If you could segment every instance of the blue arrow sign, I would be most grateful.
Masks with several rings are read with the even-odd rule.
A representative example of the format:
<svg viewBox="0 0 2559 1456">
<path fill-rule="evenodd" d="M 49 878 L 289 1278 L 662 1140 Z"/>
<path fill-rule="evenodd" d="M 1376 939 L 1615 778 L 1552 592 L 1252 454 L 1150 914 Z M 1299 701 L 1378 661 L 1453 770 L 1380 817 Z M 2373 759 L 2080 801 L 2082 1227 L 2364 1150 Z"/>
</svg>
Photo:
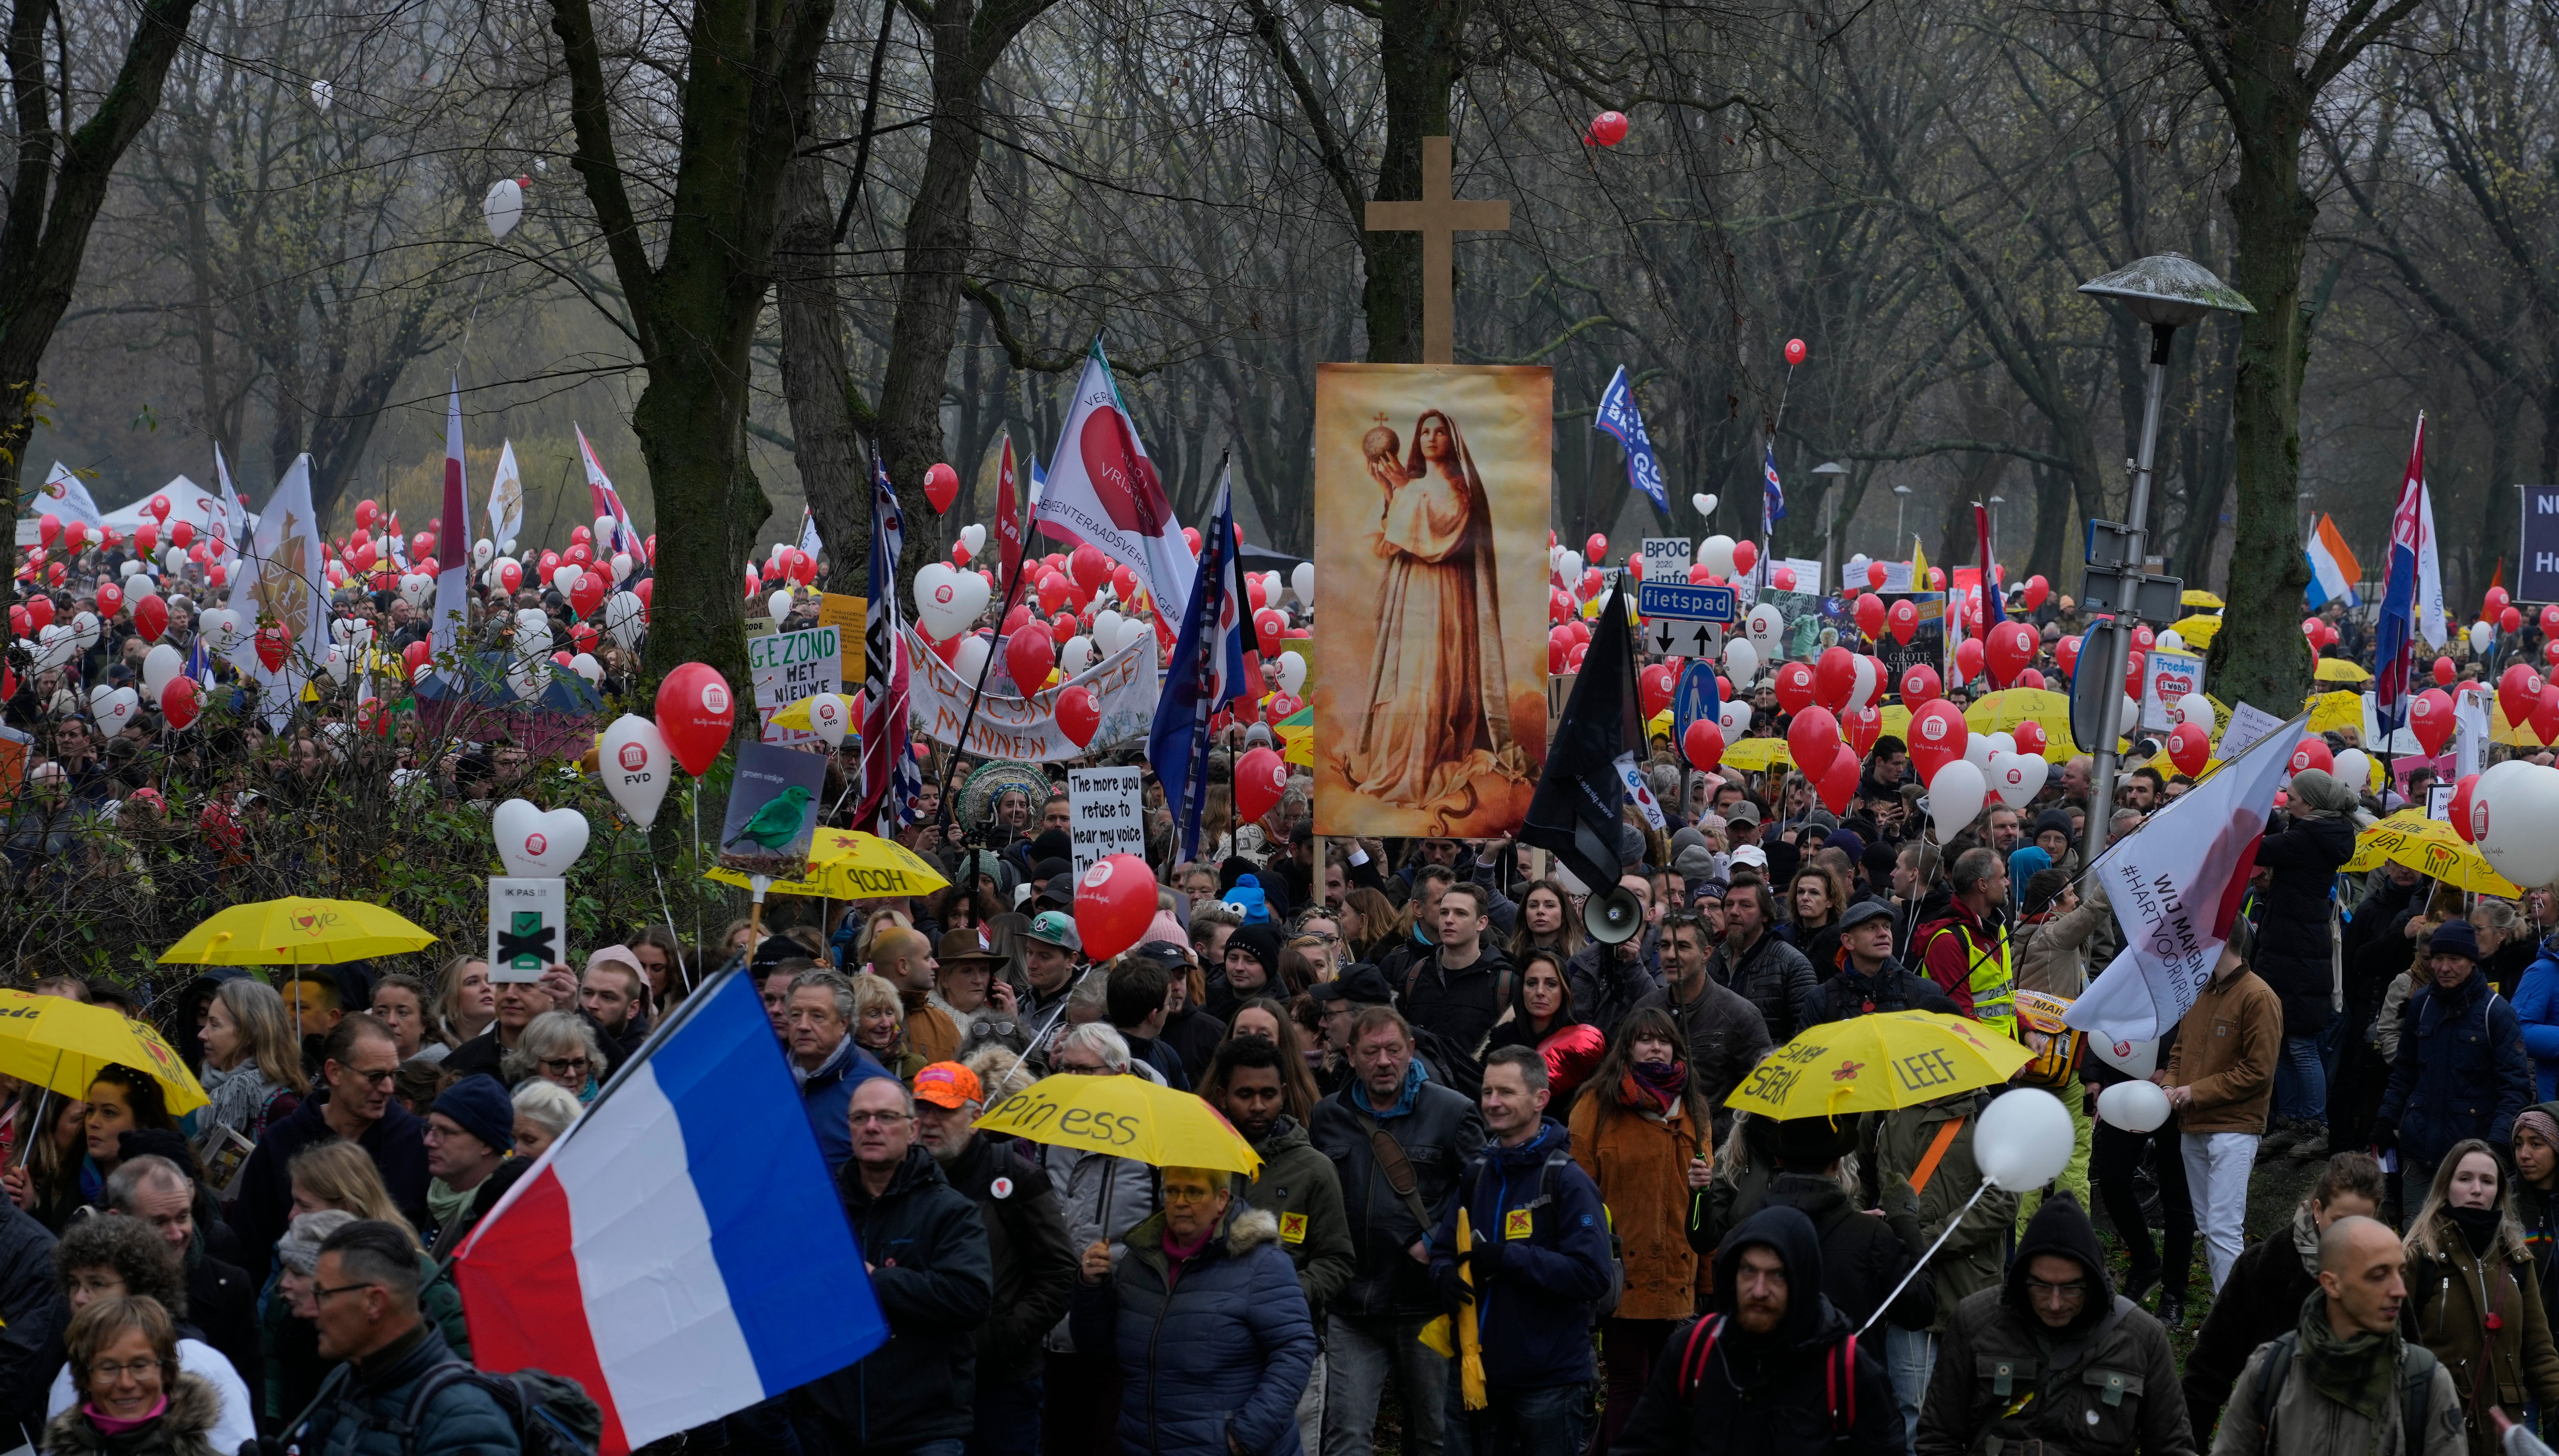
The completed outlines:
<svg viewBox="0 0 2559 1456">
<path fill-rule="evenodd" d="M 1665 618 L 1730 624 L 1737 619 L 1737 598 L 1730 586 L 1645 581 L 1639 586 L 1638 611 L 1646 618 Z"/>
</svg>

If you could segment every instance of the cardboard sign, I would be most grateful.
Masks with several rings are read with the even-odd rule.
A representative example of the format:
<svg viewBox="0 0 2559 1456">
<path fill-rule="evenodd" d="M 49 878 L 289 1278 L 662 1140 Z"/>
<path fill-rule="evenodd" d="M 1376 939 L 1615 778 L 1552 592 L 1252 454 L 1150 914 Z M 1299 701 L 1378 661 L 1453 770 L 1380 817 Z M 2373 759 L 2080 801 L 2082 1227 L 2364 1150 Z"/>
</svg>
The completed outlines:
<svg viewBox="0 0 2559 1456">
<path fill-rule="evenodd" d="M 738 745 L 734 780 L 720 831 L 718 858 L 722 867 L 753 876 L 787 879 L 805 879 L 828 762 L 822 757 L 764 743 Z"/>
<path fill-rule="evenodd" d="M 772 726 L 771 718 L 788 704 L 821 692 L 841 692 L 842 630 L 832 626 L 750 638 L 748 655 L 757 708 L 763 721 L 763 742 L 789 745 L 822 744 L 824 740 L 810 731 Z"/>
<path fill-rule="evenodd" d="M 866 602 L 863 598 L 847 594 L 822 593 L 816 623 L 817 627 L 844 629 L 853 640 L 860 640 L 864 631 Z"/>
<path fill-rule="evenodd" d="M 500 876 L 489 879 L 487 958 L 493 982 L 533 982 L 548 964 L 569 962 L 566 884 L 563 878 L 524 878 Z"/>
<path fill-rule="evenodd" d="M 2175 726 L 2169 715 L 2169 708 L 2185 695 L 2203 690 L 2203 659 L 2200 655 L 2152 650 L 2145 658 L 2140 709 L 2140 727 L 2165 733 Z"/>
<path fill-rule="evenodd" d="M 1824 563 L 1819 559 L 1787 557 L 1776 562 L 1790 569 L 1794 575 L 1793 591 L 1819 596 L 1824 590 Z"/>
<path fill-rule="evenodd" d="M 1078 878 L 1105 856 L 1121 853 L 1145 856 L 1141 768 L 1134 767 L 1116 768 L 1071 768 L 1068 772 L 1071 820 L 1070 833 L 1074 871 Z"/>
<path fill-rule="evenodd" d="M 2216 756 L 2225 760 L 2235 758 L 2250 745 L 2283 726 L 2284 720 L 2242 701 L 2234 704 Z"/>
<path fill-rule="evenodd" d="M 1645 581 L 1685 581 L 1693 565 L 1694 543 L 1686 537 L 1647 537 L 1641 540 L 1640 556 Z"/>
</svg>

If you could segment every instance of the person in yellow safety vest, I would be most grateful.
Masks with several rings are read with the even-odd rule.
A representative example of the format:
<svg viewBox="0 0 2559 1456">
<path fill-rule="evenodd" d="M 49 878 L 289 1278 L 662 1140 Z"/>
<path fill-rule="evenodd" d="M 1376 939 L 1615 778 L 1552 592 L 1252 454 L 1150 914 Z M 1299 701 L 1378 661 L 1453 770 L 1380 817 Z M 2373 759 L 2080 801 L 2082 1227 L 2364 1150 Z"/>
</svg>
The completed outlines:
<svg viewBox="0 0 2559 1456">
<path fill-rule="evenodd" d="M 1926 973 L 1953 999 L 1962 1013 L 2021 1041 L 2012 946 L 2006 917 L 2010 881 L 2005 859 L 1993 849 L 1976 847 L 1956 857 L 1952 872 L 1953 895 L 1946 917 L 1920 926 L 1913 938 L 1915 956 Z M 2087 1112 L 2085 1086 L 2066 1063 L 2056 1075 L 2067 1080 L 2039 1083 L 2057 1095 L 2074 1123 L 2073 1155 L 2055 1184 L 2086 1204 L 2089 1194 L 2087 1175 L 2095 1127 Z M 2020 1229 L 2040 1207 L 2039 1189 L 2021 1199 Z"/>
</svg>

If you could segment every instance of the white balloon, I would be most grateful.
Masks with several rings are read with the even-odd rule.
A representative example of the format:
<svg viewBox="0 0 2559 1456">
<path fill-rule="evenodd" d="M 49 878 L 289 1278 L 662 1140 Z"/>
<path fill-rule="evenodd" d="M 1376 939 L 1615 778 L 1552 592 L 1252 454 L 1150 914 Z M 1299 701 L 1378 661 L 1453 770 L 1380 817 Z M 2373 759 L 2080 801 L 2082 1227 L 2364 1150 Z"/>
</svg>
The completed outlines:
<svg viewBox="0 0 2559 1456">
<path fill-rule="evenodd" d="M 2155 638 L 2155 648 L 2159 651 L 2174 653 L 2183 653 L 2186 651 L 2186 644 L 2181 635 L 2174 628 L 2161 631 Z"/>
<path fill-rule="evenodd" d="M 1311 562 L 1301 562 L 1292 569 L 1290 586 L 1292 592 L 1299 601 L 1311 607 L 1314 581 L 1314 569 Z"/>
<path fill-rule="evenodd" d="M 2338 782 L 2347 786 L 2359 795 L 2371 791 L 2371 760 L 2360 749 L 2348 749 L 2334 755 L 2332 774 Z"/>
<path fill-rule="evenodd" d="M 600 662 L 589 653 L 574 654 L 569 668 L 591 685 L 599 685 L 604 675 Z"/>
<path fill-rule="evenodd" d="M 2477 622 L 2469 630 L 2469 641 L 2474 654 L 2484 656 L 2491 651 L 2494 640 L 2493 630 L 2486 622 Z"/>
<path fill-rule="evenodd" d="M 971 634 L 961 640 L 952 661 L 953 669 L 963 681 L 974 686 L 978 683 L 989 656 L 991 648 L 986 638 L 978 634 Z"/>
<path fill-rule="evenodd" d="M 1293 649 L 1284 651 L 1280 655 L 1278 662 L 1283 691 L 1293 697 L 1298 695 L 1304 683 L 1308 669 L 1307 660 L 1301 653 Z"/>
<path fill-rule="evenodd" d="M 402 595 L 414 609 L 426 610 L 432 603 L 436 593 L 436 577 L 423 573 L 415 573 L 403 579 Z"/>
<path fill-rule="evenodd" d="M 1060 670 L 1065 676 L 1072 677 L 1090 667 L 1098 659 L 1099 654 L 1091 637 L 1079 635 L 1069 639 L 1061 652 Z"/>
<path fill-rule="evenodd" d="M 1120 640 L 1121 626 L 1126 619 L 1118 610 L 1104 608 L 1096 613 L 1091 634 L 1098 649 L 1107 655 L 1115 650 Z"/>
<path fill-rule="evenodd" d="M 626 551 L 620 551 L 613 554 L 610 561 L 610 565 L 613 582 L 618 585 L 629 577 L 635 565 L 632 555 Z"/>
<path fill-rule="evenodd" d="M 1578 595 L 1584 567 L 1581 552 L 1566 548 L 1563 553 L 1559 570 L 1568 588 Z"/>
<path fill-rule="evenodd" d="M 1152 625 L 1142 618 L 1129 617 L 1121 623 L 1119 640 L 1114 649 L 1115 653 L 1124 652 L 1140 642 L 1153 640 L 1155 635 Z"/>
<path fill-rule="evenodd" d="M 499 803 L 493 817 L 493 831 L 499 853 L 512 876 L 527 878 L 557 878 L 580 857 L 589 840 L 589 824 L 583 814 L 571 807 L 544 811 L 526 800 L 511 799 Z"/>
<path fill-rule="evenodd" d="M 1749 641 L 1762 650 L 1763 659 L 1773 658 L 1775 645 L 1783 635 L 1784 621 L 1782 612 L 1772 604 L 1762 603 L 1752 608 L 1746 619 L 1744 630 Z"/>
<path fill-rule="evenodd" d="M 670 755 L 659 729 L 650 718 L 626 713 L 609 726 L 602 738 L 598 758 L 599 771 L 612 798 L 634 824 L 645 830 L 653 824 L 670 784 Z"/>
<path fill-rule="evenodd" d="M 2175 723 L 2181 724 L 2189 721 L 2197 722 L 2209 733 L 2216 720 L 2210 699 L 2202 692 L 2191 692 L 2181 697 L 2171 706 L 2170 715 Z"/>
<path fill-rule="evenodd" d="M 157 704 L 161 690 L 166 683 L 180 674 L 184 663 L 184 655 L 172 645 L 165 641 L 152 647 L 147 654 L 142 664 L 142 678 L 148 699 Z"/>
<path fill-rule="evenodd" d="M 2069 1113 L 2051 1092 L 2023 1087 L 2001 1094 L 1981 1113 L 1974 1131 L 1975 1162 L 1985 1181 L 2007 1192 L 2021 1193 L 2041 1187 L 2059 1175 L 2071 1159 L 2075 1133 Z"/>
<path fill-rule="evenodd" d="M 74 636 L 77 639 L 79 650 L 85 652 L 97 642 L 101 632 L 101 625 L 96 615 L 88 611 L 80 611 L 73 618 L 72 625 Z"/>
<path fill-rule="evenodd" d="M 355 624 L 348 645 L 352 654 L 361 655 L 372 646 L 376 638 L 376 630 L 373 623 L 359 619 Z"/>
<path fill-rule="evenodd" d="M 517 538 L 510 537 L 499 543 L 499 550 L 510 555 L 517 550 Z"/>
<path fill-rule="evenodd" d="M 1747 732 L 1753 711 L 1749 702 L 1736 699 L 1723 704 L 1719 711 L 1719 720 L 1728 742 L 1736 740 Z"/>
<path fill-rule="evenodd" d="M 174 546 L 163 548 L 160 554 L 163 570 L 172 573 L 182 572 L 190 562 L 186 552 Z"/>
<path fill-rule="evenodd" d="M 545 656 L 536 655 L 530 659 L 511 666 L 506 673 L 506 680 L 510 689 L 521 700 L 528 701 L 539 695 L 547 685 L 549 668 L 553 665 Z"/>
<path fill-rule="evenodd" d="M 793 595 L 788 589 L 776 591 L 769 596 L 766 603 L 768 614 L 774 621 L 778 630 L 784 625 L 792 614 L 794 603 Z"/>
<path fill-rule="evenodd" d="M 2156 1038 L 2135 1042 L 2109 1041 L 2102 1036 L 2092 1036 L 2087 1046 L 2100 1060 L 2132 1079 L 2145 1081 L 2157 1070 L 2160 1039 Z"/>
<path fill-rule="evenodd" d="M 127 559 L 119 566 L 119 574 L 126 578 L 143 573 L 147 568 L 145 563 L 138 559 Z"/>
<path fill-rule="evenodd" d="M 2164 1124 L 2171 1110 L 2166 1092 L 2146 1079 L 2112 1084 L 2100 1092 L 2097 1104 L 2097 1117 L 2106 1122 L 2133 1133 L 2149 1133 Z"/>
<path fill-rule="evenodd" d="M 1744 688 L 1754 679 L 1759 663 L 1759 651 L 1745 637 L 1727 640 L 1723 661 L 1737 690 Z"/>
<path fill-rule="evenodd" d="M 514 179 L 502 179 L 490 187 L 484 199 L 484 219 L 492 232 L 493 240 L 501 240 L 520 222 L 524 210 L 522 189 Z"/>
<path fill-rule="evenodd" d="M 980 523 L 973 523 L 963 527 L 960 533 L 961 540 L 967 547 L 973 559 L 982 552 L 987 532 L 985 526 Z"/>
<path fill-rule="evenodd" d="M 1697 493 L 1692 496 L 1692 502 L 1701 515 L 1710 515 L 1714 512 L 1719 499 L 1716 495 L 1707 493 Z"/>
<path fill-rule="evenodd" d="M 349 670 L 348 653 L 342 645 L 332 644 L 327 648 L 322 666 L 335 683 L 345 684 Z"/>
<path fill-rule="evenodd" d="M 2038 756 L 2019 754 L 2013 751 L 1993 753 L 1987 776 L 1992 792 L 2008 806 L 2022 811 L 2044 786 L 2048 776 L 2045 761 Z"/>
<path fill-rule="evenodd" d="M 332 619 L 329 625 L 329 634 L 332 641 L 343 646 L 352 639 L 356 619 L 342 617 Z"/>
<path fill-rule="evenodd" d="M 636 647 L 645 628 L 645 605 L 636 594 L 626 590 L 616 592 L 607 599 L 602 612 L 605 632 L 626 651 Z"/>
<path fill-rule="evenodd" d="M 1994 749 L 1987 734 L 1968 733 L 1963 757 L 1965 761 L 1987 772 Z"/>
<path fill-rule="evenodd" d="M 1853 681 L 1847 704 L 1847 712 L 1859 712 L 1877 700 L 1882 687 L 1884 674 L 1880 659 L 1864 655 L 1853 657 Z"/>
<path fill-rule="evenodd" d="M 1941 766 L 1928 786 L 1928 804 L 1940 844 L 1948 841 L 1970 824 L 1981 808 L 1987 790 L 1986 776 L 1981 768 L 1968 760 L 1956 760 Z"/>
<path fill-rule="evenodd" d="M 334 98 L 334 89 L 331 82 L 325 78 L 316 78 L 311 82 L 310 91 L 314 107 L 325 115 L 331 108 Z"/>
<path fill-rule="evenodd" d="M 1707 566 L 1710 573 L 1719 577 L 1729 578 L 1733 574 L 1735 565 L 1733 557 L 1734 541 L 1731 536 L 1718 533 L 1707 537 L 1700 546 L 1698 559 Z"/>
<path fill-rule="evenodd" d="M 2559 878 L 2559 771 L 2510 760 L 2484 773 L 2475 788 L 2472 802 L 2474 842 L 2484 857 L 2506 879 L 2520 886 L 2543 886 Z"/>
<path fill-rule="evenodd" d="M 484 568 L 490 565 L 495 558 L 496 548 L 488 538 L 482 538 L 474 543 L 470 560 L 474 566 Z"/>
<path fill-rule="evenodd" d="M 242 634 L 239 615 L 235 610 L 225 607 L 209 609 L 199 617 L 200 632 L 215 655 L 222 655 L 229 654 L 241 642 Z"/>
<path fill-rule="evenodd" d="M 963 571 L 945 562 L 930 562 L 918 571 L 914 580 L 914 591 L 919 617 L 929 635 L 938 640 L 948 640 L 966 630 L 983 608 L 990 593 L 984 579 L 972 571 Z"/>
<path fill-rule="evenodd" d="M 820 692 L 810 699 L 810 717 L 813 729 L 830 748 L 839 747 L 850 725 L 850 708 L 842 696 L 832 692 Z"/>
</svg>

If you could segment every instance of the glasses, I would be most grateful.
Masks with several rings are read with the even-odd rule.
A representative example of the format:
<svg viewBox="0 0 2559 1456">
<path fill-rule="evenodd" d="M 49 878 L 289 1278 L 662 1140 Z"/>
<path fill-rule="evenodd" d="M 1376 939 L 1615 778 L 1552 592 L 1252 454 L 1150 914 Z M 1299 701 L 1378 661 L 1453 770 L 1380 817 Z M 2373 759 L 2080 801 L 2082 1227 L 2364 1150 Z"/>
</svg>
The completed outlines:
<svg viewBox="0 0 2559 1456">
<path fill-rule="evenodd" d="M 333 1296 L 358 1290 L 382 1287 L 376 1283 L 366 1282 L 337 1286 L 314 1286 L 311 1293 L 315 1302 L 321 1301 Z"/>
<path fill-rule="evenodd" d="M 556 1059 L 546 1058 L 540 1060 L 540 1066 L 546 1071 L 556 1075 L 565 1075 L 573 1073 L 583 1073 L 589 1066 L 588 1060 L 582 1057 Z"/>
<path fill-rule="evenodd" d="M 909 1114 L 902 1111 L 857 1111 L 849 1114 L 848 1121 L 853 1126 L 874 1125 L 894 1125 L 908 1120 Z"/>
<path fill-rule="evenodd" d="M 155 1359 L 125 1363 L 102 1363 L 91 1365 L 88 1369 L 91 1377 L 102 1377 L 112 1383 L 129 1377 L 139 1382 L 146 1374 L 163 1369 L 161 1362 Z"/>
<path fill-rule="evenodd" d="M 370 1071 L 341 1065 L 340 1070 L 372 1086 L 383 1086 L 391 1084 L 397 1076 L 397 1067 L 378 1071 Z"/>
<path fill-rule="evenodd" d="M 1089 1066 L 1060 1063 L 1055 1070 L 1064 1075 L 1092 1076 L 1105 1075 L 1109 1069 L 1101 1066 Z"/>
<path fill-rule="evenodd" d="M 1162 1200 L 1167 1204 L 1181 1204 L 1186 1205 L 1203 1204 L 1213 1201 L 1217 1191 L 1208 1187 L 1187 1188 L 1166 1184 L 1161 1191 Z"/>
</svg>

